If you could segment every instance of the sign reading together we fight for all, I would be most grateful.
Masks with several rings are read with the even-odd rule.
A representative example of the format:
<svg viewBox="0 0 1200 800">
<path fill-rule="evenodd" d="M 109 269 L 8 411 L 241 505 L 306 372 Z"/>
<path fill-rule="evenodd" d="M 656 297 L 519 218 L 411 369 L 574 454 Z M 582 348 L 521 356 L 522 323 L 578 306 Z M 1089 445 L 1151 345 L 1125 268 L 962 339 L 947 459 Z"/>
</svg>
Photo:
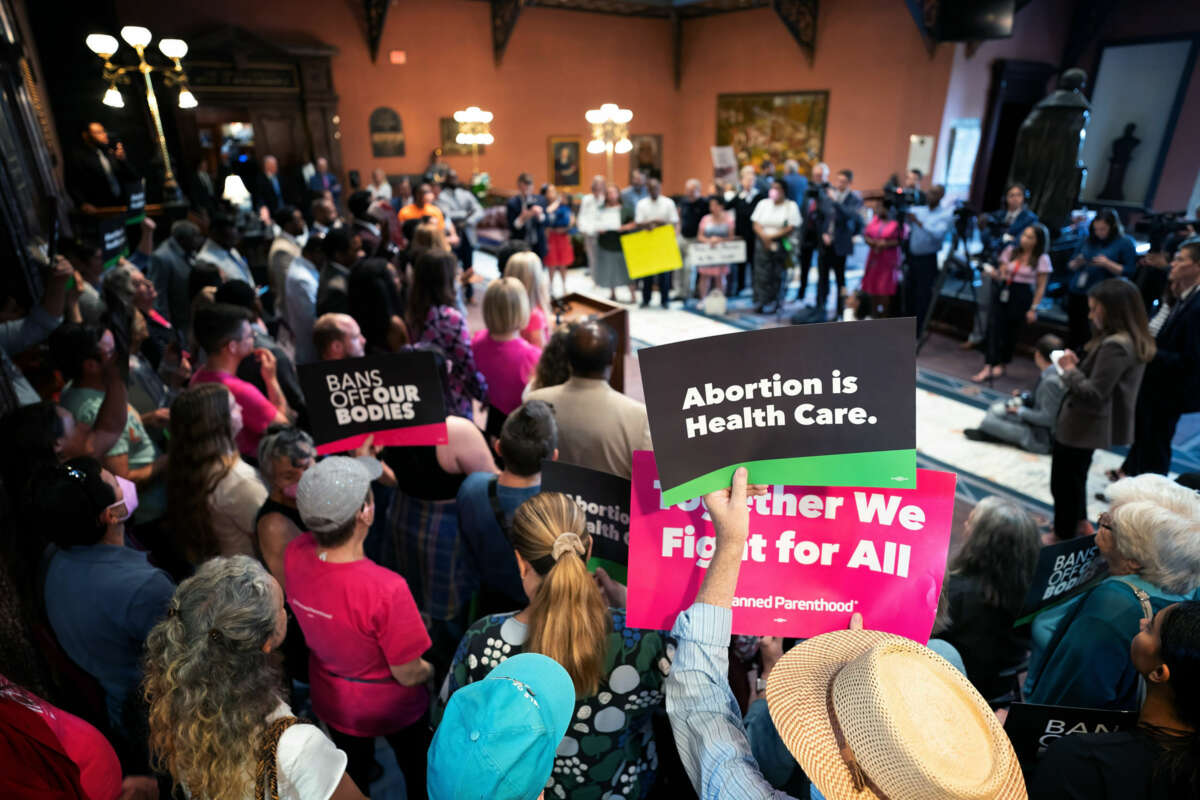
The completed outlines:
<svg viewBox="0 0 1200 800">
<path fill-rule="evenodd" d="M 915 488 L 915 360 L 913 319 L 903 318 L 773 328 L 695 339 L 638 351 L 650 427 L 666 504 L 674 505 L 729 485 L 736 465 L 748 467 L 751 483 L 870 487 Z"/>
<path fill-rule="evenodd" d="M 932 628 L 945 569 L 953 511 L 956 477 L 952 473 L 917 469 L 915 489 L 773 486 L 768 494 L 749 499 L 749 531 L 733 605 L 733 633 L 806 638 L 846 627 L 853 612 L 863 613 L 866 626 L 926 643 Z M 635 451 L 633 463 L 630 533 L 630 563 L 627 620 L 632 627 L 669 630 L 680 612 L 693 602 L 717 545 L 712 524 L 700 497 L 673 504 L 660 488 L 653 452 Z"/>
<path fill-rule="evenodd" d="M 446 411 L 441 380 L 434 355 L 427 351 L 414 350 L 397 353 L 298 365 L 298 374 L 307 402 L 312 433 L 319 454 L 339 453 L 359 447 L 370 435 L 375 445 L 434 445 L 447 443 Z"/>
</svg>

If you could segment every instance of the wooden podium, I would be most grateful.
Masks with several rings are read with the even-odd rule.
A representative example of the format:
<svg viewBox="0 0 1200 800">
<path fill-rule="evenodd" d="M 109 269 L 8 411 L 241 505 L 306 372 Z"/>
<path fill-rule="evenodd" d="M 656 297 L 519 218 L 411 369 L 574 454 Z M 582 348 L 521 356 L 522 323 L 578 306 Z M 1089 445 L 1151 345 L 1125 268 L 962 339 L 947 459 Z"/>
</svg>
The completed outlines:
<svg viewBox="0 0 1200 800">
<path fill-rule="evenodd" d="M 624 375 L 625 357 L 629 350 L 628 311 L 618 304 L 576 293 L 570 293 L 559 299 L 554 308 L 556 316 L 555 326 L 568 322 L 579 322 L 591 319 L 599 320 L 609 326 L 616 334 L 616 349 L 609 382 L 612 387 L 619 392 L 624 392 Z"/>
</svg>

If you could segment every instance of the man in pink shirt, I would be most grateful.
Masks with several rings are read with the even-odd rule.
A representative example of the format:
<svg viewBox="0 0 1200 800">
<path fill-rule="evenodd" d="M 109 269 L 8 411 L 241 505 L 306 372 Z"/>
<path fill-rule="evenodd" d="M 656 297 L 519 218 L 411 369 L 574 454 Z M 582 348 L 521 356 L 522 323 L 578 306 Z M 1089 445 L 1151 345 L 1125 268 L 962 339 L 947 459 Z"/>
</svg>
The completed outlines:
<svg viewBox="0 0 1200 800">
<path fill-rule="evenodd" d="M 429 695 L 425 685 L 434 669 L 422 656 L 432 644 L 405 578 L 367 559 L 362 545 L 376 514 L 371 482 L 381 476 L 381 465 L 376 459 L 330 456 L 305 471 L 297 487 L 297 506 L 307 532 L 292 540 L 285 552 L 286 595 L 310 649 L 310 681 L 314 713 L 328 725 L 332 741 L 348 755 L 347 772 L 359 787 L 367 787 L 375 749 L 375 736 L 385 736 L 403 772 L 408 798 L 426 798 L 426 756 L 431 738 L 428 722 Z"/>
<path fill-rule="evenodd" d="M 235 439 L 239 449 L 244 456 L 255 457 L 260 439 L 272 423 L 290 424 L 288 403 L 276 375 L 276 361 L 269 349 L 255 348 L 250 312 L 240 307 L 227 304 L 215 304 L 196 311 L 193 328 L 196 339 L 205 352 L 206 361 L 192 376 L 190 384 L 221 383 L 227 387 L 242 410 L 243 427 Z M 267 388 L 269 397 L 252 384 L 235 377 L 239 363 L 252 353 L 258 358 L 264 384 Z"/>
</svg>

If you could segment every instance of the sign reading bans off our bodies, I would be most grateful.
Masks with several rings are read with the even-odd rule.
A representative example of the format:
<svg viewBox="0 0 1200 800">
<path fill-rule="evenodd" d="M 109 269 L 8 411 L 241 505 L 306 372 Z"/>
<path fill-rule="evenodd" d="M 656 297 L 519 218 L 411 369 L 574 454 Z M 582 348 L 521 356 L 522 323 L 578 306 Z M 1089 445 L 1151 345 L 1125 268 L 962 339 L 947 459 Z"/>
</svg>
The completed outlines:
<svg viewBox="0 0 1200 800">
<path fill-rule="evenodd" d="M 603 567 L 613 579 L 622 583 L 626 582 L 629 559 L 630 490 L 631 484 L 629 480 L 612 474 L 558 461 L 544 461 L 540 480 L 542 491 L 561 492 L 577 503 L 586 515 L 586 529 L 592 538 L 592 555 L 587 567 L 593 570 L 598 566 Z"/>
<path fill-rule="evenodd" d="M 434 356 L 429 352 L 407 351 L 398 353 L 299 365 L 298 373 L 307 400 L 311 426 L 318 454 L 338 453 L 358 447 L 371 435 L 375 445 L 434 445 L 447 443 L 445 402 Z"/>
<path fill-rule="evenodd" d="M 915 377 L 914 320 L 906 318 L 783 327 L 696 339 L 638 351 L 650 425 L 665 501 L 672 505 L 729 485 L 736 465 L 749 468 L 751 483 L 915 488 Z"/>
<path fill-rule="evenodd" d="M 846 627 L 852 612 L 862 613 L 868 627 L 927 642 L 932 627 L 945 570 L 953 510 L 956 476 L 945 472 L 918 469 L 916 489 L 801 487 L 773 485 L 767 495 L 750 499 L 749 531 L 733 606 L 733 633 L 806 638 Z M 678 613 L 692 604 L 716 548 L 713 526 L 700 497 L 672 506 L 659 490 L 653 452 L 634 452 L 631 507 L 630 559 L 638 568 L 629 572 L 627 612 L 630 626 L 670 630 Z"/>
</svg>

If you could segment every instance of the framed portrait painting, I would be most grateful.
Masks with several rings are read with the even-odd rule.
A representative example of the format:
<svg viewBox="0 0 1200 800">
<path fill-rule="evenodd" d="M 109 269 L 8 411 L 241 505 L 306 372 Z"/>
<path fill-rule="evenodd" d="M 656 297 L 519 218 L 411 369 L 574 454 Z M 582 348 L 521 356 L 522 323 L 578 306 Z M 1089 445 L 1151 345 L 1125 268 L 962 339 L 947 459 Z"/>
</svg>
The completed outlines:
<svg viewBox="0 0 1200 800">
<path fill-rule="evenodd" d="M 829 99 L 829 91 L 797 91 L 780 93 L 720 94 L 717 99 L 717 145 L 732 147 L 739 164 L 759 166 L 766 159 L 778 167 L 789 158 L 798 161 L 800 174 L 809 175 L 812 167 L 822 160 Z"/>
<path fill-rule="evenodd" d="M 632 146 L 630 154 L 630 184 L 634 172 L 640 170 L 644 172 L 647 178 L 662 180 L 662 165 L 663 157 L 662 144 L 663 136 L 659 134 L 630 134 L 630 139 Z"/>
<path fill-rule="evenodd" d="M 581 184 L 581 166 L 580 161 L 582 150 L 582 139 L 578 136 L 549 136 L 548 141 L 548 169 L 547 173 L 551 182 L 559 188 L 578 188 Z"/>
</svg>

